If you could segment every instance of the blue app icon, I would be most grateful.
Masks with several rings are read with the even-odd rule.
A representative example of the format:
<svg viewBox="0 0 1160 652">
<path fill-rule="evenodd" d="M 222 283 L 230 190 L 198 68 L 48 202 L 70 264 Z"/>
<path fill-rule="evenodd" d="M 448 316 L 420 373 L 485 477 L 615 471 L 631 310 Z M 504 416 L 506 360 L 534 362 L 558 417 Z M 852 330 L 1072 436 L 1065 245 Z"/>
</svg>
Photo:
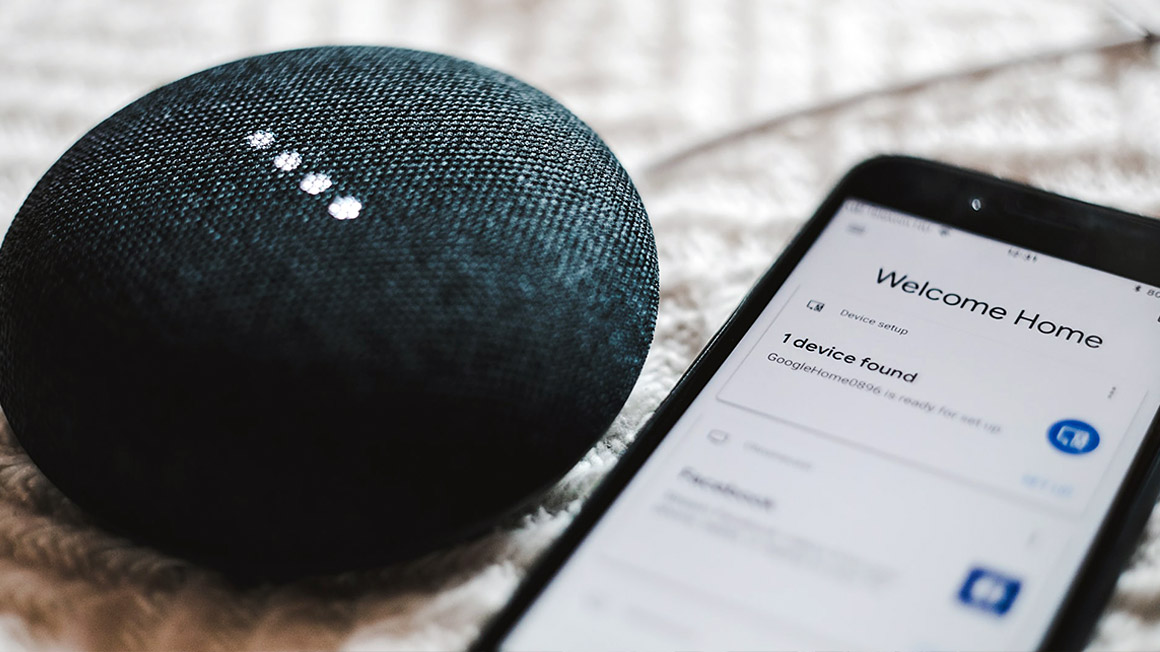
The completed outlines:
<svg viewBox="0 0 1160 652">
<path fill-rule="evenodd" d="M 1076 455 L 1088 453 L 1095 449 L 1098 445 L 1100 440 L 1099 434 L 1094 427 L 1087 423 L 1079 420 L 1070 419 L 1056 422 L 1047 430 L 1048 441 L 1057 449 L 1067 454 Z"/>
<path fill-rule="evenodd" d="M 981 567 L 972 567 L 969 572 L 957 596 L 962 604 L 981 610 L 996 616 L 1002 616 L 1009 611 L 1019 592 L 1021 585 L 1021 580 Z"/>
</svg>

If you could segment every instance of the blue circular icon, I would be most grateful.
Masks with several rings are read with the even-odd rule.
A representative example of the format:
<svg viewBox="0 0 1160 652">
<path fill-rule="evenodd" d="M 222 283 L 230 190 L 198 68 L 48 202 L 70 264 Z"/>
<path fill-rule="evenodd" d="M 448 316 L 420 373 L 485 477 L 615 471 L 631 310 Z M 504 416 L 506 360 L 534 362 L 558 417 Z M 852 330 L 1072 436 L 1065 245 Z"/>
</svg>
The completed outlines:
<svg viewBox="0 0 1160 652">
<path fill-rule="evenodd" d="M 1089 453 L 1099 445 L 1100 437 L 1095 428 L 1088 423 L 1078 420 L 1069 419 L 1056 422 L 1048 430 L 1047 434 L 1049 442 L 1057 449 L 1067 454 L 1076 455 Z"/>
</svg>

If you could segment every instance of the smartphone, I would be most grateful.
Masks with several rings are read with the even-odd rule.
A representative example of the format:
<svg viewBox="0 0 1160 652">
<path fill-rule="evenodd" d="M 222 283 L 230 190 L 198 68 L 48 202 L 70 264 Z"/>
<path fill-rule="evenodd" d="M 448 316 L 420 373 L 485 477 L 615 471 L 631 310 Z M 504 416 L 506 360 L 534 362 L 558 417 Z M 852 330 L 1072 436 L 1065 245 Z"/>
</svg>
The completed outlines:
<svg viewBox="0 0 1160 652">
<path fill-rule="evenodd" d="M 1158 496 L 1160 384 L 1160 222 L 941 164 L 905 157 L 880 157 L 863 163 L 847 174 L 693 364 L 635 441 L 476 644 L 485 649 L 1058 649 L 1080 647 L 1087 640 Z"/>
</svg>

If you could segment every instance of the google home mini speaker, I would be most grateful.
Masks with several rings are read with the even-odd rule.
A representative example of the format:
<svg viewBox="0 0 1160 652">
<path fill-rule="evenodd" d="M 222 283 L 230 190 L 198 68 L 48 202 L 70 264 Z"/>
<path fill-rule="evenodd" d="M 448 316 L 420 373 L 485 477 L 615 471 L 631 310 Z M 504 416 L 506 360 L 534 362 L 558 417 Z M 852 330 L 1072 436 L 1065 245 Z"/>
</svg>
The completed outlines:
<svg viewBox="0 0 1160 652">
<path fill-rule="evenodd" d="M 276 53 L 221 65 L 158 89 L 118 112 L 81 138 L 41 179 L 20 209 L 0 249 L 0 403 L 20 443 L 47 477 L 100 524 L 134 539 L 237 575 L 277 578 L 391 563 L 480 532 L 563 475 L 609 426 L 635 383 L 652 337 L 658 298 L 658 269 L 653 236 L 642 202 L 621 165 L 590 127 L 545 94 L 505 74 L 446 55 L 382 47 L 324 47 Z"/>
</svg>

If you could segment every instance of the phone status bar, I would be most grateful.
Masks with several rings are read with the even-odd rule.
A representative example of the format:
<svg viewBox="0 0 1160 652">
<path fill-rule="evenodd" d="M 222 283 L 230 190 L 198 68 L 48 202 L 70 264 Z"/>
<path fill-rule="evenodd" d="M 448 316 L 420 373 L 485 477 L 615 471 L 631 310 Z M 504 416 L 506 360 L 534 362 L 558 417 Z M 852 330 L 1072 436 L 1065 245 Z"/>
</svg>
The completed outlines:
<svg viewBox="0 0 1160 652">
<path fill-rule="evenodd" d="M 1036 251 L 960 230 L 934 221 L 857 199 L 848 198 L 838 211 L 848 216 L 844 230 L 849 235 L 864 236 L 877 226 L 884 226 L 888 228 L 898 228 L 942 238 L 956 234 L 967 237 L 954 240 L 965 245 L 968 241 L 982 246 L 982 251 L 989 251 L 988 258 L 994 260 L 991 256 L 1001 257 L 1013 264 L 1040 267 L 1046 264 L 1051 270 L 1060 265 L 1067 267 L 1079 267 L 1117 280 L 1118 285 L 1130 293 L 1137 294 L 1143 299 L 1156 301 L 1154 318 L 1160 324 L 1160 288 L 1144 284 L 1136 280 L 1092 268 Z"/>
</svg>

